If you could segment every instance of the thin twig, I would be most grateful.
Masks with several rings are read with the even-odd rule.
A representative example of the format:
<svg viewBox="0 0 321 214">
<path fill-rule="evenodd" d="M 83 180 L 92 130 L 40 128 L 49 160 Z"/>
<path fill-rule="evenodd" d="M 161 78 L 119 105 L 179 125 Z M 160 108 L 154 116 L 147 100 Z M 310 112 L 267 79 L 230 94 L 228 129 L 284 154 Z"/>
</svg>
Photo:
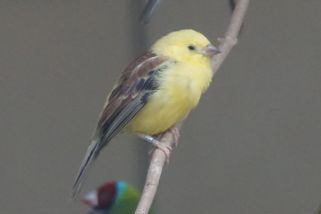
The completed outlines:
<svg viewBox="0 0 321 214">
<path fill-rule="evenodd" d="M 248 8 L 249 0 L 238 0 L 235 8 L 232 14 L 231 20 L 224 37 L 221 42 L 222 42 L 219 48 L 221 52 L 218 56 L 214 57 L 212 62 L 213 72 L 215 74 L 229 53 L 234 46 L 236 45 L 237 41 L 237 37 L 241 28 L 247 8 Z"/>
<path fill-rule="evenodd" d="M 156 193 L 163 167 L 166 161 L 166 157 L 163 151 L 159 150 L 160 149 L 155 149 L 152 156 L 145 183 L 141 198 L 137 208 L 135 214 L 147 214 L 151 206 Z M 181 127 L 182 123 L 178 123 L 175 128 L 175 131 L 169 131 L 164 133 L 159 139 L 162 144 L 169 146 L 170 146 L 172 149 L 177 142 L 179 137 L 179 131 Z"/>
<path fill-rule="evenodd" d="M 153 154 L 148 171 L 145 184 L 144 189 L 137 208 L 134 214 L 147 214 L 150 208 L 157 190 L 159 182 L 163 167 L 166 161 L 166 157 L 164 153 L 160 150 L 156 149 Z M 219 47 L 222 53 L 213 58 L 212 64 L 213 68 L 213 73 L 215 74 L 229 53 L 233 47 L 237 42 L 237 37 L 243 22 L 245 14 L 249 4 L 249 0 L 238 0 L 234 11 L 233 12 L 226 34 Z M 177 143 L 178 137 L 178 133 L 180 129 L 182 122 L 176 126 L 177 130 L 177 134 L 170 131 L 163 134 L 159 139 L 162 144 L 173 147 L 173 145 Z"/>
<path fill-rule="evenodd" d="M 161 0 L 148 0 L 148 3 L 147 1 L 146 5 L 143 10 L 140 17 L 140 22 L 143 24 L 148 24 L 149 20 L 150 22 L 151 17 L 155 10 L 158 5 L 160 4 Z"/>
</svg>

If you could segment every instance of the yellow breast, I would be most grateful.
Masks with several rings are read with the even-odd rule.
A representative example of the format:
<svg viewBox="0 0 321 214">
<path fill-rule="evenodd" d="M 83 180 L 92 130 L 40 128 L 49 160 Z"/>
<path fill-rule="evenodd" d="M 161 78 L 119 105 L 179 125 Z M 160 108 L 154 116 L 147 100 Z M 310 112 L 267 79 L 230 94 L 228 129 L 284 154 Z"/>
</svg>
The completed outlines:
<svg viewBox="0 0 321 214">
<path fill-rule="evenodd" d="M 150 96 L 148 102 L 138 114 L 133 119 L 127 126 L 126 129 L 131 132 L 153 135 L 161 133 L 165 131 L 184 118 L 198 103 L 201 95 L 207 88 L 211 80 L 212 72 L 209 63 L 200 65 L 181 64 L 177 63 L 172 65 L 165 71 L 161 75 L 158 80 L 160 88 L 154 94 Z"/>
</svg>

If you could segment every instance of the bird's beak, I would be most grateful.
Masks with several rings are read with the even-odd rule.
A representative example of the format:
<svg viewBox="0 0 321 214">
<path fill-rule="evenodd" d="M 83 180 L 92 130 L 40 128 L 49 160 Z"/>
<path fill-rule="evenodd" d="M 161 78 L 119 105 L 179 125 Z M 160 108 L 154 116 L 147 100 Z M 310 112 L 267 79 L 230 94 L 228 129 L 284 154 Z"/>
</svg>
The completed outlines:
<svg viewBox="0 0 321 214">
<path fill-rule="evenodd" d="M 88 193 L 84 196 L 82 201 L 86 204 L 90 206 L 91 207 L 96 207 L 98 204 L 98 200 L 97 193 L 96 191 L 92 191 Z"/>
<path fill-rule="evenodd" d="M 207 45 L 204 49 L 203 47 L 202 54 L 205 56 L 212 58 L 213 56 L 218 54 L 222 52 L 218 49 L 218 48 L 211 44 Z"/>
</svg>

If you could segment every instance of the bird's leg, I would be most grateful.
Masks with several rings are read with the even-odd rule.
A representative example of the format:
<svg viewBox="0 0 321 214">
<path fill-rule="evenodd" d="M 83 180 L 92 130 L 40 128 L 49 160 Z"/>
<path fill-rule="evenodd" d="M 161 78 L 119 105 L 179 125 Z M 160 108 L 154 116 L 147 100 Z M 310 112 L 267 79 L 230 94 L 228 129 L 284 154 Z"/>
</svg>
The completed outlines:
<svg viewBox="0 0 321 214">
<path fill-rule="evenodd" d="M 137 134 L 138 137 L 149 143 L 150 143 L 158 149 L 159 149 L 165 154 L 166 158 L 166 161 L 168 164 L 170 155 L 172 149 L 171 147 L 163 144 L 158 140 L 152 136 L 143 134 Z"/>
</svg>

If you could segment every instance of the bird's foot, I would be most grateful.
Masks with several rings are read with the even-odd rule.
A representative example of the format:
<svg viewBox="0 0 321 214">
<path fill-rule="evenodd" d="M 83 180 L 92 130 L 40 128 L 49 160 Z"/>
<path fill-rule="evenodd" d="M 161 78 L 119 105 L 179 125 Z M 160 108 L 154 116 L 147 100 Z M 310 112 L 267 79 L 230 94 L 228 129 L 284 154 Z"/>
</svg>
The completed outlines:
<svg viewBox="0 0 321 214">
<path fill-rule="evenodd" d="M 150 153 L 150 154 L 154 154 L 152 153 L 156 150 L 154 149 L 158 149 L 160 150 L 165 154 L 166 158 L 166 163 L 168 164 L 169 162 L 170 154 L 172 150 L 171 146 L 165 145 L 163 144 L 159 141 L 155 139 L 153 143 L 153 145 L 157 148 L 153 148 L 151 152 Z"/>
<path fill-rule="evenodd" d="M 149 152 L 150 156 L 156 150 L 154 149 L 158 149 L 160 150 L 165 154 L 166 158 L 166 162 L 168 165 L 169 161 L 170 154 L 172 150 L 171 146 L 165 145 L 163 144 L 158 140 L 151 136 L 142 134 L 138 134 L 138 137 L 149 143 L 150 143 L 156 148 L 154 148 Z"/>
</svg>

